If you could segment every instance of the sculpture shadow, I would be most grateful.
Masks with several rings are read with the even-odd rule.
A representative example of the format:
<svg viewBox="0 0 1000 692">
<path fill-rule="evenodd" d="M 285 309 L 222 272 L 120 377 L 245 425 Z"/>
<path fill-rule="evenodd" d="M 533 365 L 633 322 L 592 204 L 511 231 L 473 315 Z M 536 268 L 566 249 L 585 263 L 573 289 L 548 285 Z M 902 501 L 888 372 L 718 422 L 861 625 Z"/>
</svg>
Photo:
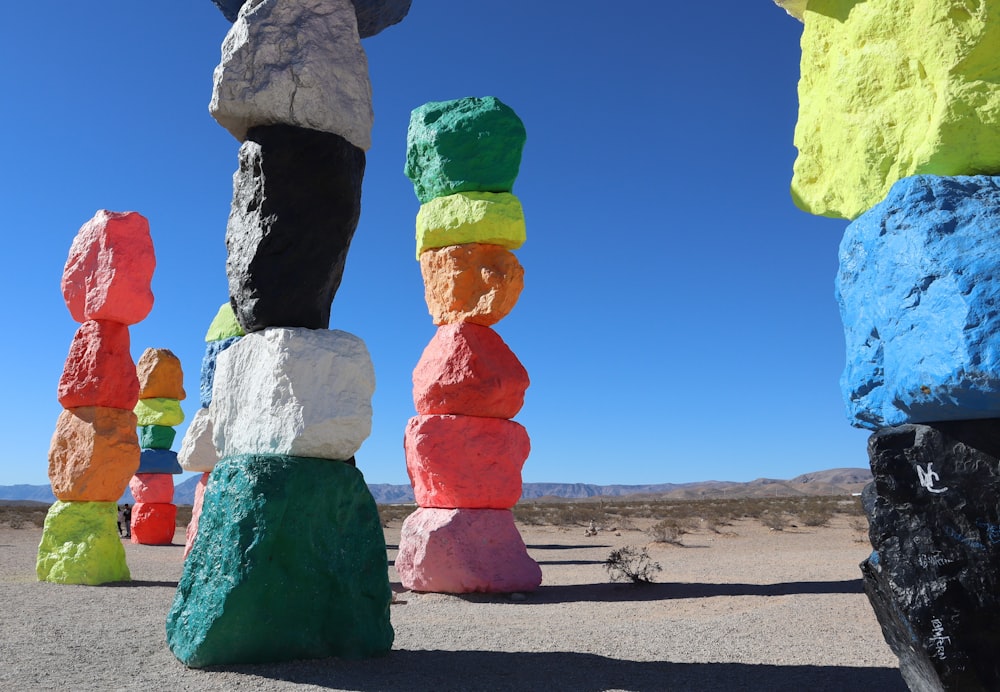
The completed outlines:
<svg viewBox="0 0 1000 692">
<path fill-rule="evenodd" d="M 598 560 L 539 560 L 536 562 L 540 565 L 600 565 L 604 564 L 604 561 Z"/>
<path fill-rule="evenodd" d="M 793 582 L 769 584 L 713 583 L 609 583 L 542 586 L 528 597 L 529 603 L 603 602 L 651 601 L 717 597 L 722 596 L 763 596 L 847 594 L 864 594 L 862 579 L 837 581 Z"/>
<path fill-rule="evenodd" d="M 160 587 L 176 589 L 178 585 L 178 581 L 157 581 L 133 580 L 132 581 L 114 582 L 103 584 L 100 586 L 115 588 L 130 588 L 153 587 Z"/>
<path fill-rule="evenodd" d="M 580 545 L 558 544 L 530 544 L 525 547 L 532 550 L 561 550 L 584 549 L 611 548 L 612 546 L 608 544 L 588 544 Z"/>
<path fill-rule="evenodd" d="M 540 690 L 565 689 L 577 692 L 596 692 L 611 689 L 629 690 L 634 692 L 746 690 L 768 690 L 774 692 L 839 692 L 852 689 L 873 689 L 882 692 L 905 692 L 907 688 L 896 668 L 793 665 L 786 666 L 727 663 L 685 663 L 628 661 L 594 654 L 569 652 L 499 652 L 481 651 L 393 650 L 385 657 L 356 661 L 329 659 L 260 665 L 237 665 L 205 669 L 232 672 L 323 688 L 374 691 L 440 692 L 450 690 Z"/>
</svg>

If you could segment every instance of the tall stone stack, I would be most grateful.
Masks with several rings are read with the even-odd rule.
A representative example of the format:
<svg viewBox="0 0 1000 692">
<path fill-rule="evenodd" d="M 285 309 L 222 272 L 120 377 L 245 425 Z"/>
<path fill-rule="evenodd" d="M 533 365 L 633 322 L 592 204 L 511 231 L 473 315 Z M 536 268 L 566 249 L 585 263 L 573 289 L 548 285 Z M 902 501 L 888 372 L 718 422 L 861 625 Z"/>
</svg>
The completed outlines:
<svg viewBox="0 0 1000 692">
<path fill-rule="evenodd" d="M 179 358 L 168 349 L 146 348 L 136 366 L 140 387 L 139 400 L 134 409 L 139 427 L 140 466 L 128 485 L 136 502 L 131 513 L 130 532 L 132 542 L 147 545 L 168 545 L 172 543 L 175 531 L 177 507 L 173 504 L 174 488 L 173 476 L 182 472 L 176 453 L 170 449 L 176 434 L 174 427 L 182 423 L 184 416 L 180 403 L 186 396 L 183 386 L 183 372 Z"/>
<path fill-rule="evenodd" d="M 863 495 L 874 552 L 861 566 L 868 595 L 907 684 L 914 690 L 1000 690 L 1000 539 L 1000 239 L 1000 0 L 907 2 L 893 0 L 777 0 L 804 23 L 793 198 L 804 211 L 853 220 L 842 239 L 836 288 L 845 330 L 848 357 L 841 384 L 851 424 L 874 431 L 867 446 L 874 479 Z"/>
<path fill-rule="evenodd" d="M 418 508 L 404 523 L 395 565 L 403 585 L 410 590 L 449 593 L 530 591 L 541 584 L 541 569 L 528 554 L 510 511 L 522 495 L 521 470 L 531 449 L 528 434 L 513 418 L 521 409 L 529 380 L 526 370 L 493 328 L 515 306 L 523 286 L 523 269 L 512 252 L 526 241 L 522 205 L 511 192 L 519 167 L 526 132 L 517 114 L 493 96 L 428 103 L 412 112 L 408 133 L 406 172 L 422 205 L 417 216 L 417 249 L 429 312 L 438 329 L 415 368 L 413 394 L 417 415 L 408 422 L 404 438 L 406 461 Z"/>
<path fill-rule="evenodd" d="M 167 622 L 167 641 L 174 654 L 188 666 L 346 656 L 361 657 L 386 653 L 393 640 L 384 538 L 375 502 L 353 460 L 370 431 L 374 372 L 368 351 L 359 337 L 329 328 L 330 310 L 360 212 L 361 186 L 372 121 L 371 96 L 366 57 L 359 41 L 402 19 L 410 4 L 341 0 L 249 0 L 241 6 L 222 47 L 222 62 L 216 67 L 210 113 L 242 143 L 226 237 L 230 301 L 244 336 L 217 356 L 208 416 L 218 459 L 205 489 L 199 524 Z"/>
<path fill-rule="evenodd" d="M 98 584 L 131 579 L 117 529 L 117 503 L 139 465 L 140 453 L 133 410 L 138 400 L 139 384 L 130 350 L 129 326 L 143 320 L 152 309 L 153 297 L 150 284 L 155 266 L 155 257 L 147 220 L 137 213 L 101 210 L 79 230 L 71 247 L 62 278 L 62 293 L 73 319 L 81 324 L 73 339 L 58 386 L 58 399 L 63 408 L 49 449 L 49 476 L 56 499 L 46 517 L 36 563 L 38 580 L 74 584 Z"/>
</svg>

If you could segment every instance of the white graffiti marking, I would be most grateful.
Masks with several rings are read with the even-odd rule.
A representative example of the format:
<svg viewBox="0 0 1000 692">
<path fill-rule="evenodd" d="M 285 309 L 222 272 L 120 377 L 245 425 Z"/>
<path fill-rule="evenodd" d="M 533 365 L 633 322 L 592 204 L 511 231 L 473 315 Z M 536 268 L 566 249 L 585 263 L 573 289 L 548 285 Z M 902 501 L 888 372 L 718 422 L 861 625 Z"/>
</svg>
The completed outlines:
<svg viewBox="0 0 1000 692">
<path fill-rule="evenodd" d="M 945 645 L 950 643 L 950 637 L 944 635 L 944 630 L 942 621 L 936 618 L 931 620 L 932 628 L 932 635 L 929 640 L 933 650 L 932 655 L 941 660 L 946 659 L 945 649 Z"/>
<path fill-rule="evenodd" d="M 940 488 L 934 488 L 934 482 L 940 479 L 939 474 L 933 470 L 933 463 L 928 463 L 926 470 L 917 465 L 917 469 L 920 485 L 924 487 L 929 491 L 933 493 L 942 493 L 948 490 L 948 487 Z"/>
</svg>

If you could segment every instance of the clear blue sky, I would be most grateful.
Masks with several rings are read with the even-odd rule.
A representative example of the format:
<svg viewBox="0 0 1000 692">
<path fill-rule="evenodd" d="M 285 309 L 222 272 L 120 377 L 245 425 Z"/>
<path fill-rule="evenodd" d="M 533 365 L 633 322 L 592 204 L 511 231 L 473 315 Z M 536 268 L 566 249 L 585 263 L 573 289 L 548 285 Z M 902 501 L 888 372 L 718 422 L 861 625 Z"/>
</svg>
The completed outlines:
<svg viewBox="0 0 1000 692">
<path fill-rule="evenodd" d="M 410 373 L 434 330 L 426 310 L 412 233 L 418 202 L 402 172 L 409 111 L 430 100 L 496 95 L 521 115 L 529 135 L 515 192 L 524 205 L 529 240 L 517 254 L 526 272 L 526 287 L 514 312 L 496 327 L 533 378 L 519 421 L 528 428 L 533 448 L 522 475 L 526 481 L 637 483 L 784 478 L 829 467 L 866 466 L 865 435 L 847 424 L 837 382 L 844 362 L 843 336 L 832 287 L 844 222 L 812 217 L 794 208 L 789 195 L 801 25 L 768 0 L 711 5 L 647 1 L 616 8 L 603 2 L 415 0 L 407 20 L 363 42 L 369 61 L 376 114 L 360 219 L 330 326 L 357 334 L 367 342 L 378 374 L 372 435 L 357 456 L 369 482 L 407 483 L 401 438 L 412 409 Z M 229 24 L 209 0 L 105 0 L 95 3 L 13 3 L 0 27 L 0 120 L 3 144 L 0 166 L 5 270 L 1 276 L 6 332 L 0 351 L 5 370 L 0 484 L 47 483 L 47 448 L 60 409 L 55 388 L 76 326 L 61 299 L 60 276 L 75 231 L 99 208 L 139 211 L 149 219 L 158 260 L 153 313 L 131 331 L 134 358 L 148 346 L 172 349 L 184 363 L 188 418 L 195 412 L 205 327 L 227 297 L 224 236 L 239 143 L 207 115 L 212 73 Z"/>
</svg>

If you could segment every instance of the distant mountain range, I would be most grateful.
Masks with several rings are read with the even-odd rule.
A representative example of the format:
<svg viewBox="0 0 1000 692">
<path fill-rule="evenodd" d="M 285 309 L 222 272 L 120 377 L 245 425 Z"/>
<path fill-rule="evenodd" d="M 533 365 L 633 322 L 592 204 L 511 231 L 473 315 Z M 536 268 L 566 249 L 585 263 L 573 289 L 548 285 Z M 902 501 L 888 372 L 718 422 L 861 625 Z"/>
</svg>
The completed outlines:
<svg viewBox="0 0 1000 692">
<path fill-rule="evenodd" d="M 641 496 L 664 499 L 697 499 L 713 497 L 724 498 L 823 495 L 847 495 L 860 492 L 872 478 L 871 470 L 864 468 L 840 468 L 804 474 L 788 480 L 762 478 L 747 482 L 709 481 L 675 484 L 625 485 L 602 485 L 575 483 L 523 483 L 523 500 L 569 500 L 608 497 Z M 56 500 L 49 485 L 0 485 L 0 501 L 32 501 L 50 503 Z M 378 504 L 405 504 L 414 502 L 411 485 L 368 484 L 373 496 Z M 176 485 L 174 504 L 193 505 L 195 487 L 200 477 L 196 474 Z M 119 502 L 135 502 L 129 491 Z"/>
</svg>

